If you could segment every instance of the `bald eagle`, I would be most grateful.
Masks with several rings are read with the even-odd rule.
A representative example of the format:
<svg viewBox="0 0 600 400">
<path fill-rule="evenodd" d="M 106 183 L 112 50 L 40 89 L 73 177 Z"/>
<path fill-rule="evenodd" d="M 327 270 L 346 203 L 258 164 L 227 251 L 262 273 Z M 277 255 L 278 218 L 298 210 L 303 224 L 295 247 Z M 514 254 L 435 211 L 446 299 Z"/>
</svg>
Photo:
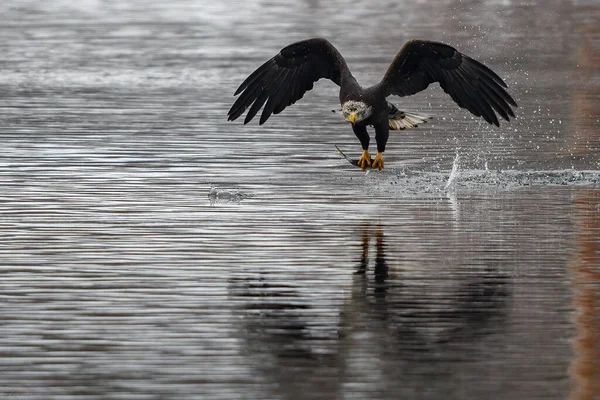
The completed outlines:
<svg viewBox="0 0 600 400">
<path fill-rule="evenodd" d="M 264 105 L 259 124 L 263 124 L 273 114 L 277 114 L 303 97 L 306 92 L 312 89 L 315 82 L 322 78 L 330 79 L 340 87 L 339 97 L 344 118 L 351 123 L 353 131 L 361 143 L 363 152 L 358 164 L 363 170 L 369 167 L 381 170 L 384 165 L 383 157 L 390 130 L 415 126 L 425 121 L 428 117 L 402 112 L 386 100 L 389 95 L 408 96 L 424 90 L 431 83 L 438 82 L 442 88 L 461 107 L 491 124 L 499 126 L 497 114 L 507 121 L 515 115 L 511 107 L 517 107 L 517 103 L 507 92 L 505 82 L 489 68 L 452 47 L 442 43 L 423 40 L 412 40 L 406 43 L 394 59 L 380 82 L 368 88 L 360 86 L 350 71 L 342 55 L 329 41 L 323 38 L 312 38 L 288 45 L 272 58 L 264 63 L 245 79 L 233 96 L 241 94 L 234 103 L 228 113 L 228 120 L 233 121 L 239 117 L 250 107 L 243 124 L 250 122 Z M 372 162 L 368 150 L 370 141 L 367 126 L 374 126 L 378 153 Z"/>
</svg>

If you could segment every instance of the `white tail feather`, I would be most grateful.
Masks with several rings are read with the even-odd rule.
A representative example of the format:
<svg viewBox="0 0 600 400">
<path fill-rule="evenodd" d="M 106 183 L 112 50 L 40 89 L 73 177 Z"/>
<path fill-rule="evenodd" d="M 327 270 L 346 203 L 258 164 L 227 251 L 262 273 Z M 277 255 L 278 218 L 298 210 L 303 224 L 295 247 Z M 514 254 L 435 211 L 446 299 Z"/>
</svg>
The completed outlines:
<svg viewBox="0 0 600 400">
<path fill-rule="evenodd" d="M 389 128 L 393 130 L 403 130 L 407 128 L 412 128 L 417 127 L 421 124 L 425 123 L 432 117 L 424 115 L 400 111 L 396 111 L 393 115 L 389 115 L 388 124 L 389 122 Z"/>
</svg>

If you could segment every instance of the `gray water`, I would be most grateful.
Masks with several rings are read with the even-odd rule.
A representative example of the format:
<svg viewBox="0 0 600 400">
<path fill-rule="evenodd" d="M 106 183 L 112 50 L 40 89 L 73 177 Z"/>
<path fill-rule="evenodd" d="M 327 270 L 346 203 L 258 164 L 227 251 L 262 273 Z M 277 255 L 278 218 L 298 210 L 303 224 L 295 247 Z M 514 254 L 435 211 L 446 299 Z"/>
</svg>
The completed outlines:
<svg viewBox="0 0 600 400">
<path fill-rule="evenodd" d="M 600 399 L 600 65 L 600 7 L 595 1 L 389 1 L 375 6 L 369 1 L 208 2 L 196 1 L 150 2 L 138 0 L 45 1 L 6 1 L 0 3 L 0 136 L 0 399 Z M 335 144 L 356 159 L 361 149 L 349 126 L 330 110 L 338 108 L 336 85 L 322 81 L 298 103 L 261 125 L 225 122 L 235 88 L 251 71 L 289 42 L 312 36 L 327 36 L 345 56 L 360 83 L 377 83 L 400 46 L 414 36 L 445 41 L 491 66 L 505 79 L 518 104 L 517 119 L 496 129 L 460 110 L 437 86 L 409 98 L 393 98 L 400 108 L 431 114 L 435 119 L 418 129 L 391 133 L 384 172 L 361 172 L 338 155 Z"/>
</svg>

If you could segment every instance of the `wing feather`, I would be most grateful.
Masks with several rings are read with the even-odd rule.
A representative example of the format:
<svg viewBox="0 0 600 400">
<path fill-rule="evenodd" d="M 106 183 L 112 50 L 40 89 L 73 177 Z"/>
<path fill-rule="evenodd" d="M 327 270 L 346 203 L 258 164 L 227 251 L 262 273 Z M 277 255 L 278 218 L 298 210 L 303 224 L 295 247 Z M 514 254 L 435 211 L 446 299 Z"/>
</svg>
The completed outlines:
<svg viewBox="0 0 600 400">
<path fill-rule="evenodd" d="M 285 93 L 282 99 L 279 103 L 274 109 L 273 113 L 278 114 L 282 112 L 286 107 L 293 104 L 301 97 L 296 94 L 298 91 L 296 88 L 300 85 L 301 81 L 298 77 L 302 76 L 304 67 L 304 65 L 300 65 L 293 70 L 293 74 L 289 79 L 289 85 L 286 90 L 281 91 Z"/>
<path fill-rule="evenodd" d="M 462 79 L 461 80 L 457 80 L 455 90 L 451 93 L 449 93 L 452 98 L 460 107 L 465 108 L 468 101 L 469 97 L 466 93 Z M 445 71 L 440 72 L 444 75 L 444 79 L 449 79 L 449 74 Z"/>
<path fill-rule="evenodd" d="M 444 82 L 454 79 L 454 83 L 453 90 L 450 91 L 446 90 L 446 86 L 444 84 L 442 87 L 446 93 L 450 95 L 460 107 L 468 109 L 477 117 L 481 117 L 484 113 L 482 108 L 477 103 L 477 97 L 470 93 L 469 88 L 469 83 L 465 78 L 460 70 L 456 70 L 456 76 L 452 77 L 448 71 L 443 71 L 444 78 Z M 456 100 L 455 97 L 459 98 L 460 102 Z"/>
<path fill-rule="evenodd" d="M 286 83 L 280 90 L 281 95 L 281 99 L 277 103 L 273 110 L 273 114 L 278 114 L 282 112 L 285 108 L 291 104 L 292 92 L 291 92 L 299 74 L 299 67 L 295 67 L 291 72 L 286 81 Z"/>
<path fill-rule="evenodd" d="M 285 69 L 279 68 L 275 70 L 272 78 L 268 80 L 266 88 L 261 85 L 260 93 L 259 93 L 247 114 L 244 123 L 247 124 L 254 117 L 267 100 L 271 92 L 271 87 L 279 83 L 280 78 L 286 71 Z"/>
<path fill-rule="evenodd" d="M 231 120 L 236 119 L 243 114 L 247 107 L 251 105 L 256 99 L 260 93 L 263 89 L 262 85 L 256 85 L 247 87 L 237 100 L 235 101 L 228 114 Z M 261 78 L 264 82 L 270 82 L 273 76 L 277 70 L 273 68 L 267 71 L 262 73 Z"/>
<path fill-rule="evenodd" d="M 283 74 L 280 78 L 278 82 L 275 83 L 276 86 L 271 89 L 272 94 L 269 97 L 263 109 L 259 123 L 261 125 L 266 121 L 273 112 L 276 106 L 281 100 L 281 99 L 285 93 L 282 89 L 287 83 L 288 76 L 292 74 L 294 70 L 292 69 L 286 69 Z"/>
<path fill-rule="evenodd" d="M 452 47 L 442 43 L 420 40 L 413 40 L 406 43 L 391 63 L 381 83 L 383 89 L 386 96 L 392 95 L 405 96 L 414 94 L 427 88 L 431 83 L 438 82 L 442 88 L 459 106 L 468 110 L 476 116 L 482 117 L 489 123 L 499 126 L 499 122 L 496 114 L 508 121 L 512 117 L 516 117 L 511 107 L 517 107 L 517 103 L 505 89 L 507 85 L 496 73 L 482 63 L 459 52 Z"/>
<path fill-rule="evenodd" d="M 481 91 L 476 89 L 474 83 L 470 79 L 471 75 L 460 67 L 457 70 L 457 75 L 460 79 L 465 96 L 467 107 L 464 108 L 470 109 L 471 106 L 478 111 L 479 116 L 483 117 L 488 122 L 499 126 L 499 122 L 490 104 L 489 100 L 482 95 Z M 449 93 L 454 89 L 447 82 L 451 82 L 454 78 L 451 73 L 447 73 L 449 79 L 442 83 L 443 90 Z"/>
<path fill-rule="evenodd" d="M 503 90 L 499 90 L 496 85 L 491 85 L 486 81 L 482 81 L 483 85 L 487 87 L 488 89 L 492 91 L 504 101 L 507 105 L 511 105 L 512 106 L 517 107 L 517 104 L 507 92 Z M 512 113 L 512 109 L 509 106 L 507 110 L 508 111 L 510 110 L 509 114 Z M 514 113 L 510 116 L 514 117 Z"/>
<path fill-rule="evenodd" d="M 274 62 L 274 58 L 271 59 L 264 63 L 245 79 L 241 85 L 238 88 L 234 94 L 236 96 L 249 86 L 249 85 L 255 81 L 267 72 L 273 66 Z"/>
<path fill-rule="evenodd" d="M 490 104 L 499 115 L 505 120 L 509 120 L 510 113 L 512 113 L 511 109 L 506 102 L 491 89 L 486 84 L 482 84 L 481 87 L 482 90 L 490 100 Z M 514 117 L 514 113 L 512 116 Z"/>
<path fill-rule="evenodd" d="M 261 125 L 268 120 L 271 114 L 277 114 L 303 97 L 305 93 L 313 88 L 315 82 L 323 78 L 327 78 L 340 86 L 342 74 L 349 73 L 345 60 L 333 45 L 324 38 L 314 38 L 291 44 L 283 48 L 279 53 L 259 67 L 245 79 L 233 95 L 240 95 L 236 100 L 228 112 L 228 120 L 234 120 L 238 118 L 250 107 L 244 121 L 244 125 L 253 119 L 263 105 L 265 105 L 259 121 Z"/>
<path fill-rule="evenodd" d="M 503 79 L 496 74 L 493 70 L 486 66 L 482 63 L 468 56 L 464 55 L 463 54 L 463 58 L 467 59 L 469 62 L 463 65 L 469 68 L 471 68 L 489 77 L 489 78 L 497 83 L 502 87 L 507 88 L 507 86 Z"/>
</svg>

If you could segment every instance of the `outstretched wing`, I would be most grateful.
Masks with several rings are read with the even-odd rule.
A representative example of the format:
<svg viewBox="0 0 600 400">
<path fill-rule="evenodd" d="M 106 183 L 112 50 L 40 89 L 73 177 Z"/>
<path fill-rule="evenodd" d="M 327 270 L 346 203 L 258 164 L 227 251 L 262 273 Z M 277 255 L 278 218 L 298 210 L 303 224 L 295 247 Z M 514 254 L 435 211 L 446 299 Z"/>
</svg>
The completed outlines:
<svg viewBox="0 0 600 400">
<path fill-rule="evenodd" d="M 340 85 L 341 74 L 347 69 L 346 62 L 334 46 L 324 38 L 314 38 L 291 44 L 283 48 L 280 52 L 257 69 L 244 81 L 236 91 L 234 95 L 241 94 L 228 112 L 228 120 L 234 120 L 241 116 L 248 107 L 250 107 L 243 124 L 245 124 L 252 120 L 263 105 L 265 105 L 259 121 L 261 125 L 269 118 L 272 113 L 277 114 L 303 97 L 306 92 L 312 89 L 315 82 L 322 78 L 327 78 Z"/>
<path fill-rule="evenodd" d="M 493 71 L 481 63 L 459 52 L 452 47 L 442 43 L 420 40 L 413 40 L 406 43 L 390 65 L 381 83 L 386 95 L 408 96 L 423 90 L 431 83 L 438 82 L 444 91 L 449 94 L 460 107 L 465 108 L 475 115 L 483 117 L 486 121 L 499 127 L 499 121 L 494 111 L 507 121 L 515 115 L 511 107 L 517 107 L 517 102 L 504 90 L 507 86 L 503 80 Z"/>
</svg>

